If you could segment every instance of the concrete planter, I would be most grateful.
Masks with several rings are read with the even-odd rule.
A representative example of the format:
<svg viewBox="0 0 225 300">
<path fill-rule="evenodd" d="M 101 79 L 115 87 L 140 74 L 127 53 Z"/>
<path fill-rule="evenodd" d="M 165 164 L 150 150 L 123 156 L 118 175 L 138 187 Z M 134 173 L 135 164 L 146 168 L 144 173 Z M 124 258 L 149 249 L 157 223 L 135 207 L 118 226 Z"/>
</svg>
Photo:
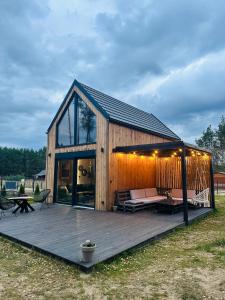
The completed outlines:
<svg viewBox="0 0 225 300">
<path fill-rule="evenodd" d="M 80 245 L 82 253 L 82 255 L 83 259 L 82 257 L 83 262 L 86 262 L 87 263 L 92 261 L 93 259 L 94 251 L 95 253 L 96 244 L 95 244 L 92 246 L 87 246 L 85 241 L 85 243 L 84 243 Z"/>
</svg>

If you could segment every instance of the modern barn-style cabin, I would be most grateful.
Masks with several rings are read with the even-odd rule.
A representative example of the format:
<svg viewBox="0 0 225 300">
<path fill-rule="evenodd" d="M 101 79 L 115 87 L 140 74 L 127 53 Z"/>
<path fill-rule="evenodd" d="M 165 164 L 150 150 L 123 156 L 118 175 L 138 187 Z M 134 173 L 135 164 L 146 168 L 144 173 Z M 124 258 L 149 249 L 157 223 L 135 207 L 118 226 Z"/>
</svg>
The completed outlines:
<svg viewBox="0 0 225 300">
<path fill-rule="evenodd" d="M 165 188 L 182 188 L 186 199 L 185 189 L 190 188 L 200 191 L 212 187 L 212 172 L 211 155 L 193 146 L 183 143 L 179 137 L 153 115 L 145 112 L 96 90 L 75 80 L 72 85 L 51 124 L 48 130 L 47 169 L 46 183 L 53 193 L 54 202 L 84 207 L 89 207 L 98 210 L 111 210 L 115 199 L 115 191 L 126 189 L 136 189 L 150 187 Z M 214 206 L 213 190 L 211 190 L 211 206 Z"/>
</svg>

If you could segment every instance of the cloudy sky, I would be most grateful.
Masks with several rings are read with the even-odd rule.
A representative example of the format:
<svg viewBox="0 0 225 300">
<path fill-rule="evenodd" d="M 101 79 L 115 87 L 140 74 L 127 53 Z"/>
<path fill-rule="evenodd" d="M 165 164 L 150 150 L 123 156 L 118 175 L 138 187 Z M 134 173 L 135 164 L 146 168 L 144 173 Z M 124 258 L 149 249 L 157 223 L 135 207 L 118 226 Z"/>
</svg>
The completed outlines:
<svg viewBox="0 0 225 300">
<path fill-rule="evenodd" d="M 77 0 L 0 0 L 0 145 L 7 146 L 39 148 L 46 144 L 46 130 L 71 84 L 74 78 L 91 86 L 154 114 L 164 122 L 184 140 L 193 142 L 210 123 L 215 127 L 225 110 L 225 0 L 219 0 Z"/>
</svg>

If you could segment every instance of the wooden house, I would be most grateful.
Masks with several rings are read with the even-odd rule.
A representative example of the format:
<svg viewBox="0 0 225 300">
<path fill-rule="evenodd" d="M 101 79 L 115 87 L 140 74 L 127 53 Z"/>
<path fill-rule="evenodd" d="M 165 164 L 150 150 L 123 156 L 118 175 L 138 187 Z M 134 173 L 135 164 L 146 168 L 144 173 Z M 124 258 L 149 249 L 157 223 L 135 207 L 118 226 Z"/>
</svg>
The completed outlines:
<svg viewBox="0 0 225 300">
<path fill-rule="evenodd" d="M 88 207 L 98 210 L 111 210 L 115 200 L 115 191 L 125 189 L 136 189 L 149 187 L 166 188 L 183 188 L 185 198 L 185 190 L 190 186 L 196 190 L 201 190 L 211 187 L 212 178 L 211 174 L 211 154 L 193 146 L 186 144 L 172 131 L 153 115 L 107 95 L 75 80 L 72 85 L 47 131 L 48 139 L 46 170 L 46 185 L 53 193 L 53 201 L 72 205 Z"/>
<path fill-rule="evenodd" d="M 220 184 L 225 184 L 225 172 L 215 172 L 214 175 L 214 179 L 216 185 L 217 183 Z"/>
</svg>

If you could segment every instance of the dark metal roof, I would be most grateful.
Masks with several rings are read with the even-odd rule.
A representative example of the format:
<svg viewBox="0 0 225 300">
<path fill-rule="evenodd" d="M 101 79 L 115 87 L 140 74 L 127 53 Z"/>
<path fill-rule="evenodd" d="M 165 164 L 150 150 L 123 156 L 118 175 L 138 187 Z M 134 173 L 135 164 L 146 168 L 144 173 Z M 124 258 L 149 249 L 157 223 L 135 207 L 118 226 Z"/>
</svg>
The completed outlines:
<svg viewBox="0 0 225 300">
<path fill-rule="evenodd" d="M 149 144 L 126 146 L 118 146 L 113 149 L 113 152 L 130 153 L 134 152 L 142 154 L 150 153 L 152 151 L 158 150 L 164 152 L 173 151 L 178 149 L 179 148 L 185 149 L 191 151 L 193 150 L 210 154 L 211 156 L 211 151 L 198 147 L 198 146 L 183 142 L 184 141 L 173 141 L 175 142 L 157 143 L 153 144 Z"/>
<path fill-rule="evenodd" d="M 41 177 L 46 176 L 46 170 L 43 170 L 38 173 L 33 176 L 37 177 Z"/>
<path fill-rule="evenodd" d="M 140 130 L 155 134 L 160 136 L 170 138 L 176 140 L 180 140 L 180 138 L 158 119 L 152 114 L 139 109 L 126 103 L 112 97 L 90 87 L 75 80 L 74 81 L 72 86 L 76 86 L 82 91 L 98 110 L 100 110 L 106 118 L 113 122 L 117 123 Z M 58 111 L 50 126 L 48 132 L 55 120 L 59 112 Z M 66 100 L 65 97 L 63 104 Z"/>
</svg>

